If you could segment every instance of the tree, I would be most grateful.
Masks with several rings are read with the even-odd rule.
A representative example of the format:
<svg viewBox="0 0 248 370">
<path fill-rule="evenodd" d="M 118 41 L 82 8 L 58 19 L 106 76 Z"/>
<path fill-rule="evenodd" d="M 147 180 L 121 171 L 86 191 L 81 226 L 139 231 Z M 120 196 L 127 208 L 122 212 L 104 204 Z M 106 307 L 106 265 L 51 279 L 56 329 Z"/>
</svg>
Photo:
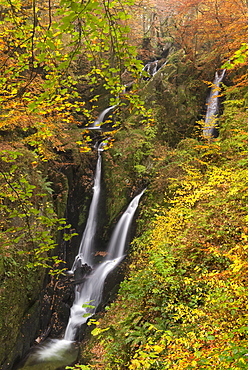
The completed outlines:
<svg viewBox="0 0 248 370">
<path fill-rule="evenodd" d="M 187 55 L 199 65 L 204 62 L 214 62 L 218 65 L 226 58 L 230 57 L 239 47 L 242 42 L 245 42 L 247 34 L 247 3 L 242 0 L 231 1 L 227 0 L 222 1 L 218 0 L 182 0 L 178 6 L 174 24 L 175 28 L 172 32 L 176 42 L 185 49 Z"/>
<path fill-rule="evenodd" d="M 1 15 L 0 20 L 1 48 L 0 53 L 1 92 L 0 103 L 2 108 L 0 129 L 5 131 L 19 128 L 24 132 L 24 142 L 32 146 L 43 156 L 47 156 L 46 144 L 51 143 L 53 147 L 62 149 L 62 138 L 67 135 L 68 124 L 77 123 L 75 112 L 79 112 L 90 120 L 90 108 L 78 93 L 78 84 L 83 81 L 91 86 L 91 99 L 94 95 L 93 86 L 100 83 L 116 98 L 123 90 L 121 73 L 125 68 L 135 76 L 139 75 L 141 65 L 136 59 L 136 54 L 134 48 L 128 44 L 128 34 L 129 30 L 127 23 L 129 16 L 125 9 L 126 5 L 132 4 L 132 0 L 124 2 L 115 1 L 111 2 L 90 0 L 85 3 L 69 0 L 62 0 L 45 4 L 39 0 L 26 1 L 20 0 L 0 0 Z M 85 67 L 82 75 L 78 75 L 76 71 L 78 64 L 83 62 Z"/>
<path fill-rule="evenodd" d="M 50 191 L 46 184 L 45 175 L 39 172 L 39 162 L 45 162 L 55 157 L 57 151 L 64 151 L 66 144 L 74 139 L 70 133 L 83 115 L 88 120 L 94 119 L 91 115 L 96 99 L 94 86 L 103 85 L 106 91 L 116 100 L 123 89 L 121 73 L 125 69 L 135 76 L 139 75 L 140 64 L 136 59 L 135 49 L 128 45 L 128 29 L 127 22 L 129 15 L 125 9 L 132 1 L 101 1 L 90 0 L 86 2 L 69 0 L 44 1 L 40 0 L 0 0 L 0 114 L 0 130 L 3 135 L 0 144 L 2 159 L 0 169 L 1 204 L 0 211 L 4 219 L 1 236 L 4 250 L 11 244 L 19 251 L 28 250 L 33 266 L 43 265 L 48 267 L 46 260 L 46 253 L 55 246 L 54 239 L 55 229 L 64 226 L 65 220 L 58 220 L 52 210 L 52 205 L 47 203 Z M 82 141 L 78 141 L 82 151 L 87 151 L 90 137 L 86 134 Z M 79 84 L 87 84 L 89 92 L 83 96 L 79 96 Z M 132 105 L 138 104 L 138 100 L 133 97 Z M 25 156 L 25 166 L 20 165 Z M 41 185 L 34 179 L 41 179 Z"/>
</svg>

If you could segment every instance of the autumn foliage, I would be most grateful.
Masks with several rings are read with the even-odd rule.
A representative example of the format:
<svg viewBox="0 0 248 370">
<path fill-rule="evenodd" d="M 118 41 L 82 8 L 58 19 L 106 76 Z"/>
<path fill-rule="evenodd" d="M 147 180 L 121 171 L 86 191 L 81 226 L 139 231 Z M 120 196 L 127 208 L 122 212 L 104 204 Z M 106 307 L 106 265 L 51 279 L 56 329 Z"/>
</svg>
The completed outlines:
<svg viewBox="0 0 248 370">
<path fill-rule="evenodd" d="M 232 56 L 235 51 L 240 47 L 241 43 L 246 41 L 247 37 L 247 23 L 248 7 L 246 2 L 242 0 L 233 1 L 225 0 L 191 0 L 193 1 L 183 0 L 177 6 L 175 18 L 175 28 L 174 35 L 175 39 L 185 51 L 188 56 L 199 64 L 204 62 L 215 63 L 217 68 L 220 62 Z"/>
<path fill-rule="evenodd" d="M 76 365 L 76 368 L 141 370 L 246 369 L 248 365 L 247 302 L 248 241 L 247 214 L 248 187 L 247 76 L 248 47 L 247 42 L 247 0 L 211 0 L 110 1 L 38 0 L 0 0 L 0 154 L 0 176 L 1 254 L 0 263 L 4 300 L 8 300 L 8 287 L 22 275 L 33 274 L 42 267 L 55 269 L 52 273 L 61 272 L 62 261 L 51 253 L 56 244 L 56 232 L 66 227 L 66 219 L 57 217 L 51 195 L 53 190 L 46 176 L 61 152 L 81 154 L 80 160 L 89 155 L 93 147 L 89 130 L 80 131 L 78 126 L 93 124 L 99 110 L 100 93 L 107 95 L 106 101 L 124 108 L 123 116 L 134 113 L 123 125 L 124 130 L 116 134 L 120 143 L 105 156 L 106 163 L 111 163 L 109 181 L 118 204 L 136 189 L 134 183 L 141 187 L 149 182 L 138 227 L 140 235 L 132 242 L 129 273 L 122 285 L 117 299 L 100 322 L 92 321 L 94 338 L 90 345 L 94 358 L 89 359 L 89 365 Z M 197 115 L 187 100 L 189 87 L 191 99 L 199 99 L 191 93 L 201 85 L 194 80 L 219 68 L 226 69 L 228 87 L 222 84 L 223 104 L 219 138 L 207 143 L 195 128 L 187 138 L 188 127 L 183 127 L 182 110 L 189 113 L 189 117 Z M 141 77 L 142 64 L 137 55 L 144 60 L 163 56 L 158 53 L 170 47 L 169 68 L 165 67 L 152 87 L 147 99 L 143 88 L 146 83 Z M 156 114 L 156 105 L 169 98 L 174 100 L 167 102 L 172 115 Z M 174 147 L 169 147 L 169 136 L 181 128 L 183 132 L 173 142 Z M 133 90 L 124 94 L 125 75 L 133 85 Z M 110 219 L 118 216 L 110 198 Z M 113 130 L 108 141 L 110 148 L 117 130 Z M 172 116 L 177 120 L 172 128 L 167 121 Z M 1 307 L 3 321 L 8 309 L 7 305 Z M 185 69 L 180 69 L 178 59 L 182 59 Z M 190 67 L 189 79 L 183 79 Z M 159 112 L 167 112 L 164 104 Z M 86 359 L 90 352 L 87 348 L 84 354 Z M 23 285 L 21 292 L 30 290 Z M 26 311 L 24 307 L 19 312 L 20 316 Z M 3 327 L 9 332 L 6 321 Z M 135 177 L 133 185 L 129 177 Z M 62 190 L 65 197 L 67 188 Z M 123 139 L 130 132 L 130 137 Z"/>
<path fill-rule="evenodd" d="M 17 0 L 13 2 L 2 0 L 0 4 L 0 66 L 1 80 L 0 84 L 1 92 L 0 102 L 2 107 L 0 127 L 3 132 L 21 130 L 24 137 L 24 143 L 33 147 L 41 157 L 48 158 L 52 156 L 53 149 L 63 151 L 65 143 L 70 137 L 69 130 L 77 124 L 88 124 L 94 122 L 94 110 L 97 104 L 92 101 L 97 101 L 94 86 L 101 84 L 115 99 L 123 89 L 123 84 L 121 78 L 121 72 L 125 69 L 135 76 L 139 73 L 140 63 L 136 60 L 134 47 L 128 45 L 127 36 L 129 29 L 126 22 L 129 16 L 118 1 L 109 3 L 105 1 L 100 2 L 90 1 L 85 4 L 68 0 L 53 2 L 49 1 L 45 4 L 40 0 L 27 1 Z M 86 83 L 89 87 L 81 97 L 80 91 Z"/>
</svg>

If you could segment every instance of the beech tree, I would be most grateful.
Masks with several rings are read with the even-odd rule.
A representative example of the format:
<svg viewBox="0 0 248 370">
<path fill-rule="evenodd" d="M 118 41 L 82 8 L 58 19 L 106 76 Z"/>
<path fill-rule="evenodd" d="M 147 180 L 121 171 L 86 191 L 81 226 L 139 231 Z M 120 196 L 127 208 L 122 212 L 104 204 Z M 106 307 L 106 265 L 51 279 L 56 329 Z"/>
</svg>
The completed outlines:
<svg viewBox="0 0 248 370">
<path fill-rule="evenodd" d="M 133 3 L 133 0 L 121 2 L 117 1 L 109 2 L 105 0 L 101 1 L 90 0 L 86 2 L 81 1 L 63 0 L 53 2 L 49 0 L 45 3 L 39 0 L 0 0 L 0 33 L 1 37 L 0 54 L 1 93 L 0 102 L 2 108 L 0 129 L 5 130 L 11 130 L 16 127 L 25 131 L 25 142 L 35 147 L 39 154 L 44 155 L 44 142 L 49 141 L 54 147 L 61 148 L 61 141 L 59 135 L 65 136 L 65 125 L 75 122 L 75 112 L 80 112 L 90 119 L 90 113 L 78 91 L 77 87 L 81 80 L 87 83 L 91 86 L 101 81 L 106 89 L 116 98 L 123 90 L 121 72 L 126 68 L 135 78 L 139 73 L 141 66 L 136 59 L 136 51 L 128 42 L 128 34 L 129 30 L 127 23 L 129 16 L 124 7 Z M 79 77 L 74 70 L 83 59 L 85 67 L 83 73 Z M 32 135 L 27 131 L 33 128 Z"/>
<path fill-rule="evenodd" d="M 222 1 L 218 0 L 183 0 L 177 7 L 174 19 L 174 29 L 172 33 L 175 40 L 179 45 L 185 49 L 187 55 L 194 61 L 198 60 L 198 64 L 205 62 L 210 62 L 219 64 L 225 58 L 229 58 L 240 47 L 241 43 L 246 41 L 247 35 L 247 13 L 248 9 L 247 2 L 240 0 L 232 1 L 226 0 Z"/>
</svg>

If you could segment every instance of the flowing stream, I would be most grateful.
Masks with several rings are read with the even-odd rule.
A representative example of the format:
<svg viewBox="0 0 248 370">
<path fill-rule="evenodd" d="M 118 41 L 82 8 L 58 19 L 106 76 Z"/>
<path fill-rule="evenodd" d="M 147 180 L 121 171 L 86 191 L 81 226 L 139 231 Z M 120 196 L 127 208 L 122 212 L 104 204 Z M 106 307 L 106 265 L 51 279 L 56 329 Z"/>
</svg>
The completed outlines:
<svg viewBox="0 0 248 370">
<path fill-rule="evenodd" d="M 143 71 L 148 72 L 146 73 L 150 76 L 144 77 L 143 78 L 144 80 L 148 80 L 154 76 L 163 66 L 167 64 L 167 61 L 166 61 L 161 64 L 161 61 L 157 60 L 154 61 L 150 62 L 149 62 L 143 67 Z"/>
<path fill-rule="evenodd" d="M 84 279 L 84 281 L 76 285 L 75 290 L 75 298 L 70 311 L 70 316 L 65 333 L 64 338 L 60 339 L 51 340 L 44 344 L 40 345 L 28 361 L 36 364 L 31 368 L 38 369 L 40 365 L 46 363 L 45 369 L 56 369 L 57 364 L 57 362 L 68 364 L 74 360 L 68 361 L 73 350 L 79 327 L 87 321 L 96 311 L 98 306 L 101 301 L 105 281 L 109 273 L 115 269 L 125 256 L 125 249 L 128 239 L 128 234 L 135 213 L 141 197 L 144 193 L 145 189 L 132 200 L 114 228 L 106 253 L 101 262 L 95 263 L 93 256 L 94 244 L 94 237 L 97 231 L 97 217 L 101 187 L 101 154 L 104 147 L 100 144 L 98 148 L 98 157 L 94 181 L 92 202 L 90 206 L 88 218 L 76 258 L 69 273 L 73 274 L 77 269 L 86 264 L 91 266 L 91 271 Z M 26 363 L 23 369 L 31 367 Z M 51 368 L 51 363 L 56 364 L 56 366 Z"/>
</svg>

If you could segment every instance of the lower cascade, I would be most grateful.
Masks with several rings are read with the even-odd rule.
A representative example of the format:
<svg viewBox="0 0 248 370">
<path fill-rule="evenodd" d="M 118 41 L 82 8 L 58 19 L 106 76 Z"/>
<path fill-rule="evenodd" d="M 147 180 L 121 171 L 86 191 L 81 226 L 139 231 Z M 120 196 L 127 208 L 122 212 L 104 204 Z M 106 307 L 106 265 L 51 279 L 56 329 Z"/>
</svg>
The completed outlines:
<svg viewBox="0 0 248 370">
<path fill-rule="evenodd" d="M 101 166 L 101 157 L 102 147 L 98 148 L 98 158 L 95 175 L 93 190 L 93 195 L 90 207 L 87 223 L 83 234 L 78 253 L 73 264 L 72 269 L 67 273 L 72 274 L 78 269 L 84 269 L 88 267 L 86 275 L 75 287 L 75 298 L 70 311 L 70 316 L 63 339 L 54 339 L 40 345 L 28 361 L 36 364 L 36 368 L 40 362 L 43 363 L 47 361 L 52 363 L 61 362 L 71 363 L 75 358 L 69 362 L 71 352 L 75 351 L 75 342 L 79 327 L 83 324 L 95 313 L 100 302 L 101 302 L 104 283 L 109 273 L 117 267 L 125 256 L 125 248 L 127 243 L 129 230 L 135 213 L 145 189 L 138 194 L 130 203 L 116 225 L 110 240 L 106 253 L 101 262 L 94 263 L 94 259 L 92 258 L 94 246 L 93 242 L 95 234 L 97 230 L 96 219 L 100 194 Z"/>
<path fill-rule="evenodd" d="M 144 190 L 132 200 L 120 219 L 116 226 L 110 241 L 106 256 L 101 263 L 95 266 L 90 274 L 86 278 L 85 282 L 76 286 L 75 291 L 75 299 L 72 307 L 71 308 L 70 318 L 66 329 L 64 339 L 68 341 L 74 341 L 78 327 L 86 322 L 88 318 L 94 314 L 101 300 L 104 283 L 107 276 L 121 261 L 125 255 L 125 247 L 130 226 L 134 215 L 139 203 L 139 200 L 144 192 Z"/>
</svg>

